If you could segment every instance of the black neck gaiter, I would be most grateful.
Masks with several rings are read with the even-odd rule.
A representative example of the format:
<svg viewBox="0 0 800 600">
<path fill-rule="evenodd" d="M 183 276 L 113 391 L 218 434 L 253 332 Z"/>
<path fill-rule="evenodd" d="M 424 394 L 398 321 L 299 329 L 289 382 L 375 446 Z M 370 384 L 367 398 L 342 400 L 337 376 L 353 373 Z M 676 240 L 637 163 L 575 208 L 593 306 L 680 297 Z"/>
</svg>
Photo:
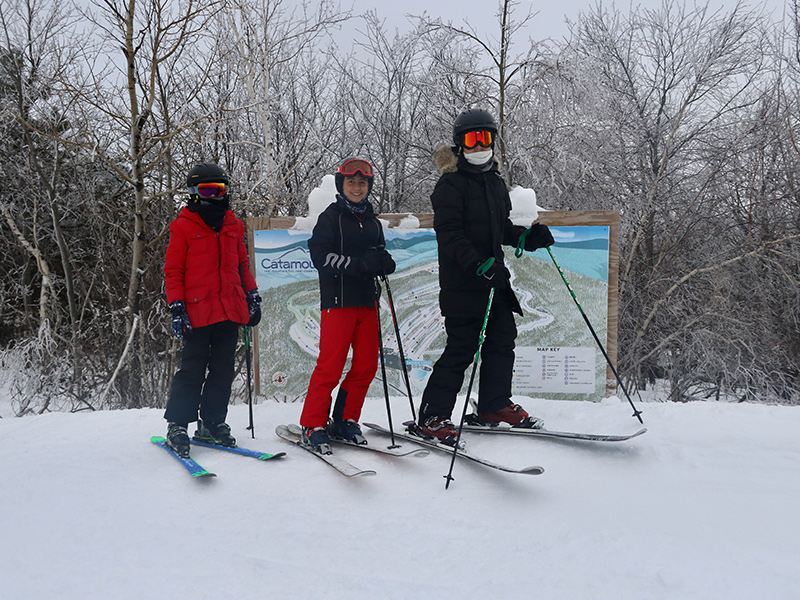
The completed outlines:
<svg viewBox="0 0 800 600">
<path fill-rule="evenodd" d="M 217 232 L 221 230 L 229 204 L 227 197 L 223 200 L 217 201 L 208 200 L 190 201 L 188 207 L 190 211 L 198 213 L 206 224 Z"/>
</svg>

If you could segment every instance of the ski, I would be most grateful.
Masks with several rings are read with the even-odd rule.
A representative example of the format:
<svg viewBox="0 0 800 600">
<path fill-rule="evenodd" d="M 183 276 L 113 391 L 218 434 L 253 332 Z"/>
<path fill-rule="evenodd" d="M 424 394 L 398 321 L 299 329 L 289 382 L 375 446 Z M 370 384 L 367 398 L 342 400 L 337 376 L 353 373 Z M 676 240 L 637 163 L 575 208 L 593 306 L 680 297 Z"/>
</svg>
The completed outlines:
<svg viewBox="0 0 800 600">
<path fill-rule="evenodd" d="M 273 454 L 257 451 L 241 447 L 228 447 L 205 442 L 193 438 L 189 441 L 194 445 L 216 449 L 254 458 L 264 461 L 282 457 L 286 455 L 285 451 Z"/>
<path fill-rule="evenodd" d="M 386 448 L 377 446 L 360 444 L 345 440 L 330 438 L 330 442 L 353 447 L 371 451 L 386 455 L 399 457 L 414 456 L 419 458 L 424 457 L 430 454 L 430 451 L 423 448 L 415 448 L 410 450 L 406 450 L 398 448 Z"/>
<path fill-rule="evenodd" d="M 166 439 L 161 436 L 154 436 L 150 438 L 153 443 L 165 449 L 170 454 L 179 461 L 194 478 L 209 477 L 215 477 L 216 474 L 208 471 L 191 458 L 182 458 L 166 443 Z"/>
<path fill-rule="evenodd" d="M 275 430 L 276 435 L 286 441 L 292 443 L 322 460 L 346 477 L 367 476 L 377 475 L 374 470 L 363 470 L 356 467 L 338 456 L 321 454 L 301 443 L 299 434 L 290 430 L 286 425 L 278 425 Z"/>
<path fill-rule="evenodd" d="M 544 473 L 544 468 L 540 466 L 531 466 L 517 469 L 498 464 L 468 453 L 462 449 L 458 449 L 457 456 L 488 467 L 505 472 L 523 474 L 538 475 Z M 452 455 L 453 451 L 453 447 L 435 440 L 423 438 L 419 436 L 407 433 L 402 433 L 394 432 L 395 436 L 408 441 Z M 362 423 L 367 427 L 374 430 L 389 434 L 389 430 L 379 425 L 370 423 Z"/>
<path fill-rule="evenodd" d="M 529 436 L 530 437 L 545 437 L 574 440 L 601 442 L 620 442 L 629 440 L 645 433 L 647 429 L 643 428 L 636 432 L 629 435 L 609 435 L 569 432 L 553 431 L 545 429 L 536 429 L 520 427 L 513 427 L 506 424 L 492 425 L 482 425 L 477 423 L 474 415 L 467 415 L 467 419 L 472 418 L 470 423 L 466 419 L 462 431 L 485 433 L 494 433 Z"/>
<path fill-rule="evenodd" d="M 402 457 L 409 456 L 423 457 L 429 455 L 430 451 L 423 448 L 415 448 L 408 450 L 404 450 L 399 448 L 386 448 L 364 444 L 360 444 L 342 439 L 330 438 L 330 442 L 344 445 L 371 451 L 392 456 Z M 286 426 L 290 434 L 299 436 L 301 432 L 301 427 L 291 424 Z"/>
</svg>

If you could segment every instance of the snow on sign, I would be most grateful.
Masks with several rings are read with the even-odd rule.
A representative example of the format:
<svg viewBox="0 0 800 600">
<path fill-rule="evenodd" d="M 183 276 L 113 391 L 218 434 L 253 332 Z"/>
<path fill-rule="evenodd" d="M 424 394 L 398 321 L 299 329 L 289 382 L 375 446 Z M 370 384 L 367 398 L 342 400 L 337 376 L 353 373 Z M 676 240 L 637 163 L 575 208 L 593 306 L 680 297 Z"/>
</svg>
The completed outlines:
<svg viewBox="0 0 800 600">
<path fill-rule="evenodd" d="M 256 393 L 291 402 L 303 398 L 318 355 L 320 323 L 318 279 L 306 246 L 311 230 L 297 227 L 293 218 L 249 219 L 251 260 L 262 299 L 263 318 L 256 335 Z M 609 395 L 606 362 L 545 249 L 515 257 L 511 247 L 505 251 L 511 282 L 525 316 L 517 317 L 516 358 L 512 393 L 556 399 L 599 400 Z M 438 302 L 438 263 L 435 233 L 431 227 L 432 215 L 416 215 L 412 226 L 405 225 L 401 215 L 381 215 L 392 224 L 385 228 L 386 243 L 399 268 L 389 278 L 410 381 L 416 402 L 421 396 L 434 363 L 443 351 L 446 337 Z M 551 248 L 600 339 L 608 342 L 606 347 L 613 361 L 616 357 L 616 263 L 609 259 L 614 255 L 614 219 L 607 216 L 610 211 L 598 211 L 605 219 L 595 217 L 599 213 L 544 213 L 539 220 L 549 226 L 557 243 Z M 380 300 L 388 383 L 392 394 L 405 395 L 399 350 L 385 292 Z M 368 396 L 383 397 L 380 369 Z M 467 376 L 461 393 L 466 393 Z"/>
</svg>

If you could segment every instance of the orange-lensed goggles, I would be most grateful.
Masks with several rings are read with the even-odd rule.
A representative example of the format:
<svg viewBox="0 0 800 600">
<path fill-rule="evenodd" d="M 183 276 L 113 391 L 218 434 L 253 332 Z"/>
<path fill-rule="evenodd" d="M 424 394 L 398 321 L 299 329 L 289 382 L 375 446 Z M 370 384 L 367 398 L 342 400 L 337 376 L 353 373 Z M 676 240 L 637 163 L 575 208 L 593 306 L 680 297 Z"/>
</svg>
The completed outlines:
<svg viewBox="0 0 800 600">
<path fill-rule="evenodd" d="M 361 159 L 354 158 L 352 159 L 347 159 L 340 164 L 337 168 L 336 173 L 340 174 L 346 177 L 350 177 L 359 173 L 366 178 L 372 178 L 374 175 L 372 166 L 368 161 Z"/>
<path fill-rule="evenodd" d="M 200 183 L 196 186 L 190 187 L 189 190 L 191 194 L 195 194 L 202 198 L 206 198 L 221 197 L 225 196 L 227 189 L 226 184 L 221 182 L 208 182 L 204 183 Z"/>
<path fill-rule="evenodd" d="M 469 131 L 464 134 L 462 145 L 464 148 L 471 149 L 475 148 L 479 144 L 484 147 L 491 147 L 494 140 L 492 132 L 488 130 L 481 130 L 479 131 Z"/>
</svg>

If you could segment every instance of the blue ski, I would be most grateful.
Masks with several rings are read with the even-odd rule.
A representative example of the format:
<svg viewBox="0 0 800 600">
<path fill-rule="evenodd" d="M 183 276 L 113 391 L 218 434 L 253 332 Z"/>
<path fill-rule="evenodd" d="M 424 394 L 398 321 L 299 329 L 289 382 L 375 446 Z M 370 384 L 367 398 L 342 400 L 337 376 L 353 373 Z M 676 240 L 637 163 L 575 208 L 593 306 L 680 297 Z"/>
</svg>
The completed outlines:
<svg viewBox="0 0 800 600">
<path fill-rule="evenodd" d="M 191 438 L 191 444 L 230 452 L 241 455 L 255 458 L 264 461 L 285 456 L 286 452 L 281 452 L 273 454 L 252 450 L 240 447 L 227 447 L 209 443 Z"/>
<path fill-rule="evenodd" d="M 179 461 L 194 478 L 207 477 L 215 477 L 216 474 L 208 471 L 191 458 L 182 458 L 168 446 L 164 437 L 160 436 L 154 436 L 150 438 L 153 443 L 161 447 Z"/>
</svg>

